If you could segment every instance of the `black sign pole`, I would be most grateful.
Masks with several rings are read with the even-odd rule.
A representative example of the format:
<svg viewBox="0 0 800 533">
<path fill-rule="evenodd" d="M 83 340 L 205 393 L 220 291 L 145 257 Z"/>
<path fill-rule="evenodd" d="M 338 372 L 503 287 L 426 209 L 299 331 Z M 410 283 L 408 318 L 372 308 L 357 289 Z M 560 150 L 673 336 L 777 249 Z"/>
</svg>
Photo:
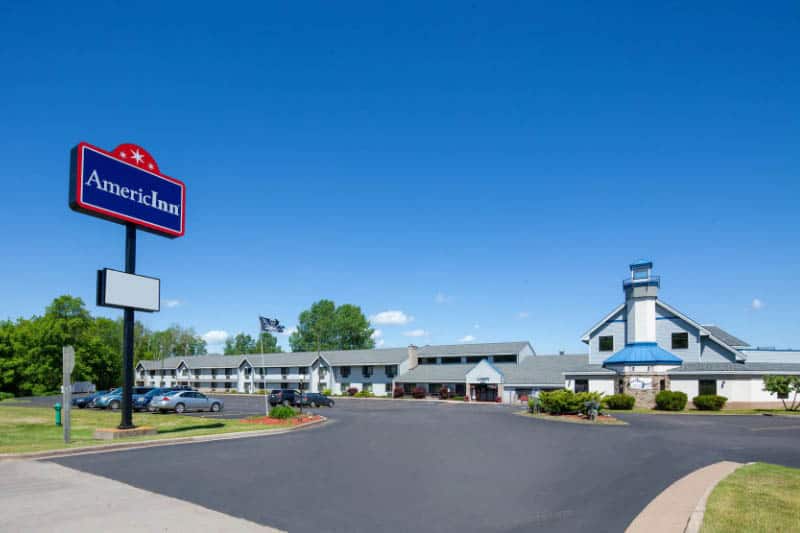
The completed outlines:
<svg viewBox="0 0 800 533">
<path fill-rule="evenodd" d="M 121 422 L 118 429 L 129 429 L 134 428 L 132 417 L 132 396 L 134 380 L 133 364 L 134 354 L 134 309 L 125 307 L 124 312 L 123 341 L 123 376 L 122 409 Z M 125 255 L 125 273 L 135 274 L 136 252 L 136 226 L 128 222 L 126 226 Z"/>
</svg>

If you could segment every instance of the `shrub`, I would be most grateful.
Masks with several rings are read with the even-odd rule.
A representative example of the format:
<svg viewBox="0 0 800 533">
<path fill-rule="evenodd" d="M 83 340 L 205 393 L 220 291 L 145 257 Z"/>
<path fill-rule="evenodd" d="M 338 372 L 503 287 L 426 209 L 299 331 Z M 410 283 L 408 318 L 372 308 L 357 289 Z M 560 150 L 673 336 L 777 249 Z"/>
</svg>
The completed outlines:
<svg viewBox="0 0 800 533">
<path fill-rule="evenodd" d="M 413 391 L 412 396 L 416 399 L 423 399 L 426 397 L 427 393 L 424 387 L 418 386 Z"/>
<path fill-rule="evenodd" d="M 14 398 L 14 394 L 13 393 L 5 392 L 0 392 L 0 401 Z"/>
<path fill-rule="evenodd" d="M 717 411 L 721 410 L 727 401 L 727 397 L 716 395 L 700 395 L 695 397 L 694 397 L 692 401 L 694 405 L 698 410 L 711 411 Z"/>
<path fill-rule="evenodd" d="M 450 399 L 456 401 L 463 401 L 465 400 L 465 396 L 459 395 L 453 395 L 455 396 L 451 396 Z"/>
<path fill-rule="evenodd" d="M 596 392 L 586 392 L 576 393 L 567 389 L 562 389 L 553 391 L 544 391 L 539 394 L 539 403 L 540 407 L 543 412 L 555 415 L 566 414 L 585 413 L 586 409 L 585 403 L 591 401 L 600 402 L 603 394 Z M 529 406 L 532 404 L 529 399 Z"/>
<path fill-rule="evenodd" d="M 671 411 L 682 411 L 686 406 L 688 399 L 687 395 L 685 393 L 678 391 L 669 391 L 665 390 L 658 393 L 655 400 L 656 402 L 656 408 L 660 410 Z"/>
<path fill-rule="evenodd" d="M 450 391 L 449 388 L 445 387 L 441 387 L 439 394 L 441 400 L 442 399 L 448 399 L 450 395 Z"/>
<path fill-rule="evenodd" d="M 358 397 L 374 397 L 374 395 L 371 391 L 363 390 L 358 392 L 353 396 Z"/>
<path fill-rule="evenodd" d="M 635 403 L 635 399 L 633 396 L 625 394 L 613 394 L 615 395 L 608 396 L 604 398 L 603 402 L 606 408 L 618 410 L 629 410 L 633 409 Z"/>
<path fill-rule="evenodd" d="M 331 396 L 332 394 L 332 390 L 328 388 L 327 388 L 322 391 L 323 396 L 324 395 L 327 396 Z"/>
<path fill-rule="evenodd" d="M 346 391 L 349 396 L 353 396 L 357 394 L 359 392 L 357 388 L 355 387 L 349 387 Z"/>
<path fill-rule="evenodd" d="M 527 404 L 530 412 L 532 413 L 536 413 L 541 409 L 540 404 L 540 399 L 535 396 L 530 396 L 528 400 L 527 399 Z"/>
<path fill-rule="evenodd" d="M 269 417 L 279 419 L 287 419 L 295 416 L 296 412 L 292 407 L 279 405 L 271 409 L 269 413 Z"/>
<path fill-rule="evenodd" d="M 393 390 L 393 397 L 398 398 L 400 398 L 404 396 L 404 388 L 401 386 L 395 386 Z"/>
</svg>

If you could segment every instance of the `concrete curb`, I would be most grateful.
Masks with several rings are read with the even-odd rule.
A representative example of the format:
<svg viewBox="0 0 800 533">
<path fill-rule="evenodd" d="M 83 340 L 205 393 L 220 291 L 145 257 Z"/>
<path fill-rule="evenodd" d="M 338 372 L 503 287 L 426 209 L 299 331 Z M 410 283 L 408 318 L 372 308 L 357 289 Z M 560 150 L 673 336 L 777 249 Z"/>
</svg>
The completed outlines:
<svg viewBox="0 0 800 533">
<path fill-rule="evenodd" d="M 548 415 L 536 416 L 532 415 L 525 411 L 516 411 L 511 414 L 535 420 L 539 420 L 547 422 L 553 422 L 565 424 L 582 425 L 593 427 L 623 427 L 631 425 L 627 422 L 615 417 L 616 422 L 610 423 L 598 423 L 585 420 L 575 420 L 562 418 L 558 416 L 546 416 Z"/>
<path fill-rule="evenodd" d="M 740 464 L 725 476 L 719 479 L 714 483 L 708 487 L 699 501 L 696 506 L 690 517 L 686 527 L 683 533 L 699 533 L 702 527 L 708 499 L 711 494 L 718 484 L 740 467 L 745 465 Z M 751 462 L 746 464 L 755 464 Z"/>
<path fill-rule="evenodd" d="M 238 432 L 153 440 L 111 444 L 105 445 L 101 444 L 68 449 L 21 453 L 16 454 L 10 453 L 0 454 L 0 461 L 7 460 L 18 460 L 27 459 L 38 460 L 79 455 L 95 454 L 129 450 L 133 449 L 208 442 L 279 435 L 305 429 L 328 422 L 326 417 L 319 415 L 322 419 L 304 423 L 294 427 L 275 430 L 245 430 Z"/>
<path fill-rule="evenodd" d="M 625 531 L 629 533 L 699 533 L 702 524 L 708 497 L 719 482 L 744 464 L 728 461 L 721 461 L 696 470 L 679 479 L 666 488 L 643 509 L 634 519 Z"/>
</svg>

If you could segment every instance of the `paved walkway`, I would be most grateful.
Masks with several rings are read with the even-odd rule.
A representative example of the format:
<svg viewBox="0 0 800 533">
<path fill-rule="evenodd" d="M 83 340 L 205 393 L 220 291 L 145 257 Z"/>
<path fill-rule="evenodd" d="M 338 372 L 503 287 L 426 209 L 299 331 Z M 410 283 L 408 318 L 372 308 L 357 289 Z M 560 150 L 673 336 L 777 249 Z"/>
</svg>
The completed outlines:
<svg viewBox="0 0 800 533">
<path fill-rule="evenodd" d="M 702 523 L 702 515 L 705 509 L 705 501 L 716 484 L 739 467 L 742 463 L 723 461 L 699 469 L 676 481 L 655 498 L 634 520 L 627 529 L 625 533 L 678 533 L 699 531 L 699 527 Z"/>
<path fill-rule="evenodd" d="M 0 531 L 83 532 L 91 531 L 140 532 L 147 531 L 178 532 L 212 531 L 217 532 L 276 532 L 279 531 L 180 500 L 132 487 L 128 485 L 47 462 L 9 460 L 0 462 Z"/>
</svg>

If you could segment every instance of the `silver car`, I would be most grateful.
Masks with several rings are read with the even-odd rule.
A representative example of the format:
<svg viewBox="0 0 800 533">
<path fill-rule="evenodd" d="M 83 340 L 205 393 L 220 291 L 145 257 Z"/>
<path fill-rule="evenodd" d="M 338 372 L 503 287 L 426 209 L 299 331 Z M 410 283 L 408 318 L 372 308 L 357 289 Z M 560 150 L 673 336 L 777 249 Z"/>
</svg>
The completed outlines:
<svg viewBox="0 0 800 533">
<path fill-rule="evenodd" d="M 149 407 L 151 411 L 165 412 L 166 411 L 174 411 L 178 413 L 182 413 L 186 411 L 202 411 L 207 410 L 213 412 L 217 412 L 221 410 L 224 404 L 221 399 L 209 397 L 197 391 L 170 391 L 162 395 L 158 395 L 151 400 Z"/>
</svg>

